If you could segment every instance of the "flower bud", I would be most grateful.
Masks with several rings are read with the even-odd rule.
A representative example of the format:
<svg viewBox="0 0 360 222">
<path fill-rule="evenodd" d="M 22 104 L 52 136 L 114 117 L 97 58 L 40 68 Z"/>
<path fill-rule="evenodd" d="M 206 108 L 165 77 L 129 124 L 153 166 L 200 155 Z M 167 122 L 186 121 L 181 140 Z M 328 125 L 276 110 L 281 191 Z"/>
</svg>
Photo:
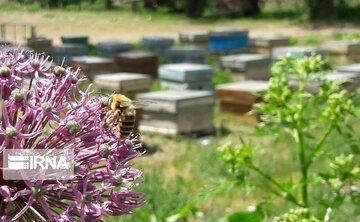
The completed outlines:
<svg viewBox="0 0 360 222">
<path fill-rule="evenodd" d="M 10 76 L 11 72 L 10 68 L 5 66 L 6 67 L 0 67 L 0 76 L 2 77 L 6 77 Z"/>
<path fill-rule="evenodd" d="M 75 134 L 80 131 L 80 126 L 77 122 L 73 121 L 69 121 L 66 125 L 66 128 L 69 130 L 70 134 Z"/>
<path fill-rule="evenodd" d="M 9 127 L 7 127 L 5 131 L 5 135 L 10 138 L 12 138 L 16 136 L 17 136 L 18 132 L 17 129 L 11 126 Z"/>
<path fill-rule="evenodd" d="M 66 74 L 66 69 L 60 66 L 56 66 L 55 68 L 54 66 L 54 74 L 57 76 L 61 76 Z"/>
<path fill-rule="evenodd" d="M 24 97 L 23 94 L 20 89 L 16 89 L 11 92 L 11 97 L 13 98 L 15 102 L 19 102 L 23 101 Z"/>
<path fill-rule="evenodd" d="M 35 69 L 39 69 L 40 65 L 39 61 L 36 59 L 35 59 L 31 62 L 31 66 Z"/>
<path fill-rule="evenodd" d="M 41 187 L 37 186 L 35 186 L 30 189 L 32 189 L 32 193 L 35 198 L 37 198 L 43 195 L 43 189 L 42 191 Z"/>
<path fill-rule="evenodd" d="M 41 104 L 41 108 L 46 112 L 51 112 L 52 111 L 52 107 L 48 102 L 44 102 Z"/>
<path fill-rule="evenodd" d="M 110 148 L 107 144 L 104 144 L 100 145 L 100 156 L 104 158 L 107 158 L 110 154 Z"/>
</svg>

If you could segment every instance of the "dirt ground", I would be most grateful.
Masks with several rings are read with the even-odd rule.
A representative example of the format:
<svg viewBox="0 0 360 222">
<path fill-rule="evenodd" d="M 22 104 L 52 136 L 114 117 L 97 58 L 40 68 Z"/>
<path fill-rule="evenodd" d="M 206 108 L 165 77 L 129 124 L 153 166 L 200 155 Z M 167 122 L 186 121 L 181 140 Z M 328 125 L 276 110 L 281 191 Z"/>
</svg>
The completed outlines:
<svg viewBox="0 0 360 222">
<path fill-rule="evenodd" d="M 287 21 L 271 20 L 253 20 L 245 19 L 223 20 L 207 22 L 182 19 L 165 15 L 161 17 L 147 14 L 133 14 L 125 12 L 94 12 L 58 11 L 28 12 L 0 11 L 0 23 L 29 23 L 36 26 L 37 35 L 52 38 L 55 44 L 60 44 L 60 35 L 73 34 L 85 34 L 89 36 L 91 43 L 96 43 L 102 40 L 115 39 L 133 42 L 140 40 L 144 36 L 165 36 L 177 38 L 179 32 L 189 30 L 209 30 L 217 27 L 228 26 L 249 28 L 251 36 L 268 35 L 283 35 L 295 37 L 307 36 L 311 35 L 320 36 L 331 35 L 335 32 L 354 32 L 359 31 L 358 27 L 347 25 L 328 26 L 324 25 L 316 27 Z M 13 31 L 8 29 L 6 39 L 14 41 Z M 22 30 L 17 30 L 17 43 L 21 42 L 21 35 Z"/>
</svg>

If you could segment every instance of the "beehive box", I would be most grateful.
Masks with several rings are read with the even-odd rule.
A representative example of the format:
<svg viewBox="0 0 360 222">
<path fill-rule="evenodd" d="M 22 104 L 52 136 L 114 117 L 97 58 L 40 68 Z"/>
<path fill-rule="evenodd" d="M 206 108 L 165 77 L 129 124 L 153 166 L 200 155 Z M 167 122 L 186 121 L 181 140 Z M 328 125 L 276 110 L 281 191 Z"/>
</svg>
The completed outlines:
<svg viewBox="0 0 360 222">
<path fill-rule="evenodd" d="M 41 37 L 40 37 L 38 38 L 31 38 L 27 39 L 27 46 L 32 49 L 36 52 L 41 53 L 45 53 L 48 55 L 52 55 L 53 53 L 52 41 L 53 40 Z"/>
<path fill-rule="evenodd" d="M 94 84 L 99 88 L 103 90 L 114 92 L 122 93 L 130 98 L 134 98 L 135 93 L 145 92 L 149 92 L 152 82 L 152 78 L 148 75 L 132 73 L 113 73 L 109 74 L 104 74 L 95 76 L 94 80 Z"/>
<path fill-rule="evenodd" d="M 89 42 L 88 41 L 88 36 L 84 35 L 63 35 L 65 36 L 61 36 L 62 43 L 65 44 L 77 44 L 82 45 L 86 47 L 88 47 Z"/>
<path fill-rule="evenodd" d="M 351 62 L 360 62 L 360 41 L 330 41 L 325 43 L 324 43 L 321 48 L 329 55 L 331 60 L 340 63 L 340 62 L 344 63 Z"/>
<path fill-rule="evenodd" d="M 270 75 L 270 68 L 271 60 L 269 56 L 257 54 L 241 54 L 237 55 L 233 55 L 225 56 L 221 57 L 219 61 L 220 63 L 220 67 L 230 71 L 232 79 L 235 81 L 240 81 L 245 79 L 252 80 L 265 80 L 269 79 Z"/>
<path fill-rule="evenodd" d="M 319 55 L 324 56 L 324 52 L 321 49 L 313 47 L 292 46 L 291 46 L 287 47 L 276 47 L 272 49 L 272 58 L 273 60 L 277 60 L 281 57 L 289 55 L 296 58 L 301 58 L 305 56 L 310 56 L 311 54 L 315 54 Z"/>
<path fill-rule="evenodd" d="M 148 52 L 137 51 L 135 52 L 127 52 L 118 54 L 115 59 L 116 65 L 120 72 L 123 72 L 138 73 L 151 75 L 154 79 L 157 75 L 158 63 L 158 56 L 152 53 Z"/>
<path fill-rule="evenodd" d="M 187 31 L 185 32 L 180 32 L 179 34 L 179 38 L 180 42 L 184 44 L 197 46 L 204 47 L 208 47 L 209 40 L 209 36 L 208 32 L 202 31 Z"/>
<path fill-rule="evenodd" d="M 113 69 L 113 63 L 114 65 L 113 59 L 99 57 L 93 56 L 79 56 L 75 57 L 71 57 L 71 66 L 75 68 L 80 68 L 83 75 L 86 75 L 91 82 L 92 82 L 95 76 L 95 75 L 107 73 L 111 73 Z"/>
<path fill-rule="evenodd" d="M 11 45 L 12 45 L 12 42 L 2 39 L 0 39 L 0 46 Z"/>
<path fill-rule="evenodd" d="M 229 28 L 220 28 L 210 31 L 209 36 L 209 50 L 215 53 L 227 53 L 246 52 L 249 48 L 249 44 L 248 31 L 247 29 Z"/>
<path fill-rule="evenodd" d="M 87 54 L 88 49 L 84 46 L 76 44 L 62 44 L 64 45 L 54 46 L 53 49 L 53 53 L 54 61 L 56 62 L 60 61 L 65 60 L 65 63 L 69 63 L 71 59 L 71 57 L 76 56 L 83 56 Z"/>
<path fill-rule="evenodd" d="M 289 46 L 289 42 L 290 38 L 289 37 L 275 36 L 258 36 L 260 37 L 256 37 L 250 38 L 250 45 L 254 52 L 263 54 L 267 55 L 271 55 L 272 49 L 275 47 Z"/>
<path fill-rule="evenodd" d="M 213 93 L 210 91 L 200 91 L 187 90 L 183 91 L 166 91 L 138 94 L 136 99 L 143 100 L 148 100 L 153 101 L 152 105 L 147 106 L 143 108 L 143 119 L 140 125 L 140 131 L 147 132 L 154 132 L 169 135 L 175 135 L 182 134 L 180 135 L 199 134 L 208 134 L 214 132 L 213 113 L 213 108 L 215 100 Z"/>
<path fill-rule="evenodd" d="M 130 51 L 132 48 L 132 44 L 125 42 L 114 40 L 110 41 L 103 41 L 98 43 L 98 55 L 103 56 L 114 58 L 118 53 Z"/>
<path fill-rule="evenodd" d="M 360 63 L 354 63 L 356 64 L 352 64 L 338 67 L 337 71 L 340 72 L 344 72 L 355 73 L 360 75 Z"/>
<path fill-rule="evenodd" d="M 207 50 L 204 48 L 193 46 L 182 46 L 178 47 L 173 47 L 169 49 L 166 53 L 167 60 L 171 63 L 195 63 L 204 64 L 206 61 Z"/>
<path fill-rule="evenodd" d="M 160 82 L 162 87 L 170 89 L 187 89 L 204 90 L 208 90 L 212 89 L 212 79 L 213 71 L 212 67 L 208 65 L 187 63 L 181 63 L 179 64 L 168 64 L 160 66 L 159 71 L 159 76 Z"/>
<path fill-rule="evenodd" d="M 174 45 L 174 41 L 172 38 L 164 37 L 160 37 L 154 36 L 152 37 L 146 37 L 142 38 L 142 44 L 144 47 L 149 49 L 158 55 L 164 55 L 168 49 L 172 47 Z"/>
<path fill-rule="evenodd" d="M 325 78 L 329 80 L 335 81 L 340 83 L 342 89 L 352 92 L 356 91 L 356 90 L 360 85 L 360 74 L 348 72 L 333 72 L 335 73 L 330 73 L 325 75 Z M 316 81 L 310 81 L 306 87 L 305 86 L 306 91 L 313 94 L 317 94 L 319 91 L 320 87 L 320 83 Z M 299 85 L 299 81 L 295 78 L 291 78 L 289 81 L 289 85 L 294 89 L 298 89 Z"/>
<path fill-rule="evenodd" d="M 246 81 L 233 83 L 221 84 L 215 87 L 216 96 L 220 104 L 221 112 L 228 112 L 243 115 L 247 113 L 252 110 L 254 104 L 262 101 L 261 95 L 267 91 L 269 85 L 268 81 L 260 81 L 250 80 Z"/>
</svg>

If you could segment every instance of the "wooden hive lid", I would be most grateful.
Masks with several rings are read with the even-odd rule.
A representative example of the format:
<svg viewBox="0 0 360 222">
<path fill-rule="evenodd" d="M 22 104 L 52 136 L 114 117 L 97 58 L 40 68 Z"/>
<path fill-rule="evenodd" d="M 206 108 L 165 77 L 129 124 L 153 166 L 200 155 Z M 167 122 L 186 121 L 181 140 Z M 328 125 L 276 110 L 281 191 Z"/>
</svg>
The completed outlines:
<svg viewBox="0 0 360 222">
<path fill-rule="evenodd" d="M 360 74 L 360 63 L 356 63 L 356 64 L 347 65 L 339 67 L 337 70 L 337 71 L 342 72 L 348 72 Z"/>
<path fill-rule="evenodd" d="M 159 71 L 159 78 L 161 79 L 165 79 L 174 81 L 187 82 L 196 81 L 207 80 L 211 79 L 213 74 L 213 70 L 211 66 L 202 64 L 186 63 L 180 63 L 178 64 L 168 64 L 160 66 Z"/>
</svg>

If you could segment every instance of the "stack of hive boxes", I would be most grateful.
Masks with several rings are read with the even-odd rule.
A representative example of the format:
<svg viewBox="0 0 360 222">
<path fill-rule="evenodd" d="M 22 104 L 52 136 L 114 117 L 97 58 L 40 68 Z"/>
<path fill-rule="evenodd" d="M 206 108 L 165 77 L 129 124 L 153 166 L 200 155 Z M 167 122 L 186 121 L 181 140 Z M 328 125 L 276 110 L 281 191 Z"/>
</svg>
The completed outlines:
<svg viewBox="0 0 360 222">
<path fill-rule="evenodd" d="M 157 37 L 153 36 L 155 37 L 144 37 L 142 40 L 142 44 L 144 47 L 149 49 L 158 55 L 165 55 L 166 51 L 174 45 L 174 41 L 172 38 L 162 37 Z"/>
<path fill-rule="evenodd" d="M 259 37 L 255 37 L 250 39 L 250 45 L 252 49 L 252 51 L 270 56 L 273 48 L 278 47 L 289 46 L 289 42 L 290 38 L 289 37 L 275 36 L 263 36 Z"/>
<path fill-rule="evenodd" d="M 356 63 L 356 64 L 347 65 L 341 66 L 337 69 L 339 72 L 354 73 L 359 75 L 360 77 L 360 63 Z"/>
<path fill-rule="evenodd" d="M 220 58 L 220 67 L 230 71 L 232 79 L 235 81 L 240 81 L 245 79 L 254 80 L 268 80 L 270 76 L 270 68 L 271 60 L 269 56 L 257 54 L 240 54 L 238 55 L 234 55 L 224 56 Z"/>
<path fill-rule="evenodd" d="M 129 51 L 132 49 L 132 45 L 130 43 L 114 40 L 110 41 L 103 41 L 98 43 L 98 55 L 112 58 L 116 57 L 116 55 L 120 53 Z"/>
<path fill-rule="evenodd" d="M 181 46 L 177 47 L 173 47 L 167 51 L 166 56 L 167 54 L 167 58 L 170 63 L 195 63 L 204 64 L 206 59 L 207 52 L 208 51 L 204 48 L 193 46 Z"/>
<path fill-rule="evenodd" d="M 185 31 L 187 32 L 183 32 L 179 33 L 179 39 L 182 44 L 197 46 L 202 47 L 208 48 L 209 38 L 208 32 L 202 31 Z"/>
<path fill-rule="evenodd" d="M 268 81 L 263 81 L 250 80 L 246 81 L 226 84 L 221 84 L 216 87 L 216 96 L 220 103 L 220 108 L 222 112 L 229 112 L 238 114 L 243 115 L 247 113 L 252 110 L 254 104 L 262 101 L 261 95 L 267 91 L 269 85 Z"/>
<path fill-rule="evenodd" d="M 172 89 L 183 90 L 187 89 L 200 90 L 212 90 L 212 79 L 213 71 L 212 67 L 208 65 L 199 64 L 183 63 L 180 64 L 169 64 L 160 66 L 159 71 L 159 75 L 160 83 L 163 88 Z"/>
<path fill-rule="evenodd" d="M 322 49 L 326 52 L 327 52 L 330 57 L 330 59 L 339 63 L 342 62 L 342 63 L 351 62 L 360 62 L 360 41 L 331 41 L 327 42 L 322 45 Z"/>
<path fill-rule="evenodd" d="M 80 68 L 83 75 L 86 75 L 91 82 L 94 80 L 95 75 L 107 73 L 111 73 L 113 70 L 113 59 L 99 57 L 93 56 L 78 56 L 76 57 L 72 57 L 71 62 L 71 66 L 75 68 Z"/>
<path fill-rule="evenodd" d="M 158 61 L 158 56 L 153 53 L 149 52 L 136 51 L 134 52 L 128 52 L 117 54 L 115 60 L 117 67 L 118 68 L 120 72 L 139 73 L 143 74 L 147 74 L 155 78 L 157 77 Z"/>
<path fill-rule="evenodd" d="M 53 40 L 41 37 L 37 37 L 39 38 L 31 38 L 27 39 L 27 46 L 35 51 L 35 52 L 40 53 L 46 53 L 47 55 L 51 55 L 53 54 L 53 50 L 52 41 Z"/>
<path fill-rule="evenodd" d="M 141 94 L 137 94 L 137 99 L 154 101 L 154 105 L 144 107 L 143 114 L 143 119 L 140 125 L 140 129 L 141 131 L 162 133 L 167 135 L 190 134 L 208 134 L 214 132 L 213 113 L 213 108 L 215 100 L 213 93 L 210 91 L 200 91 L 185 90 L 181 91 L 165 91 Z"/>
<path fill-rule="evenodd" d="M 249 48 L 249 44 L 248 31 L 247 29 L 229 28 L 219 28 L 211 31 L 210 30 L 209 37 L 209 50 L 215 53 L 230 53 L 243 52 L 247 52 Z"/>
</svg>

